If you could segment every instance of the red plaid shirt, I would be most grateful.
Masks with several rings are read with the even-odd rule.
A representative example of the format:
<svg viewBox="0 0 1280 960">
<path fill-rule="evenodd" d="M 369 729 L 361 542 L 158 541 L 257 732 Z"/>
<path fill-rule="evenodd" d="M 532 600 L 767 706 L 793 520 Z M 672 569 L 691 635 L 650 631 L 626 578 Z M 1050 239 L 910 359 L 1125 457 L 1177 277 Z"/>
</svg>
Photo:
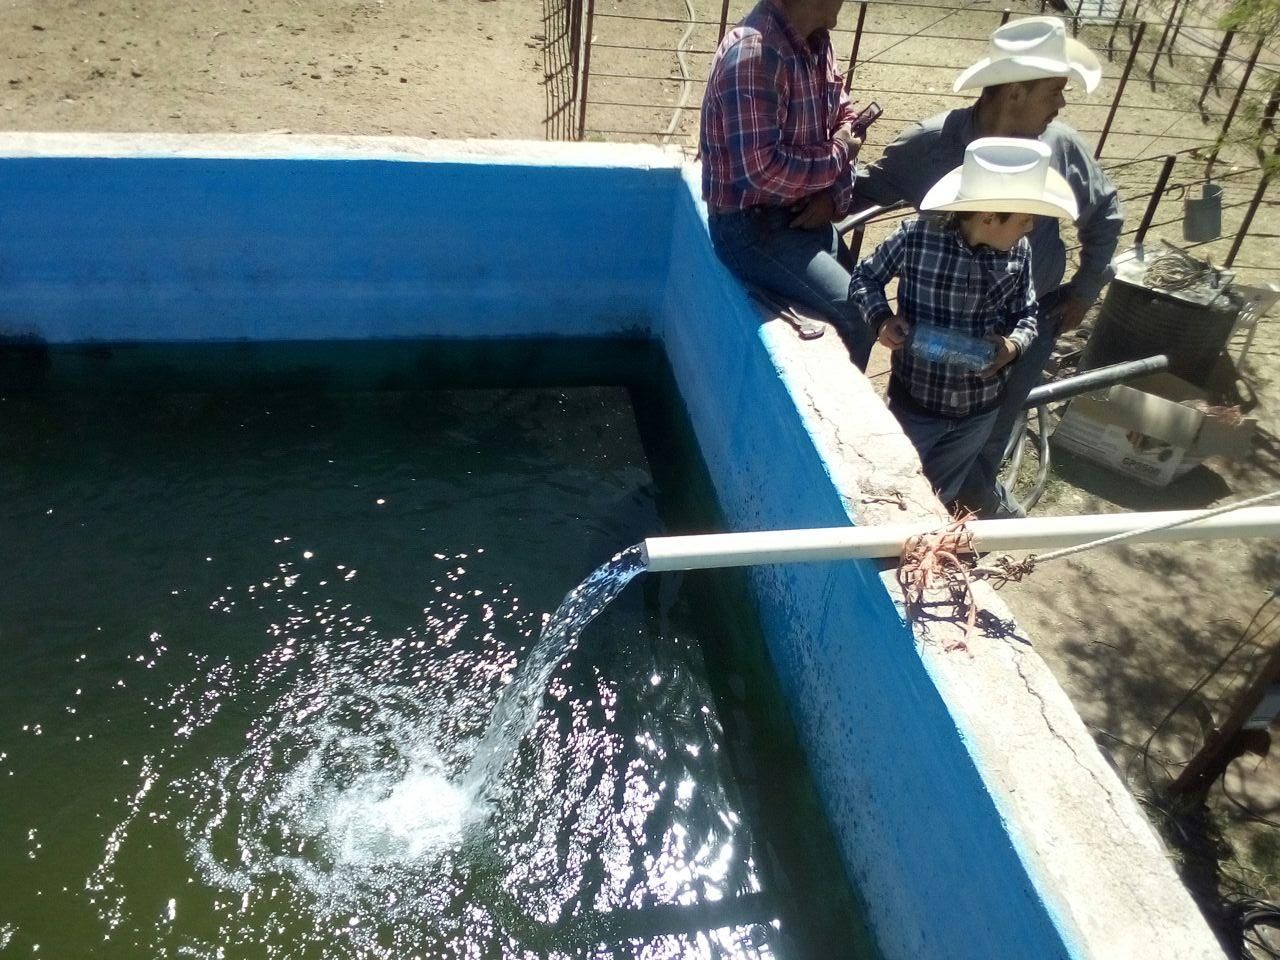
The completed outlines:
<svg viewBox="0 0 1280 960">
<path fill-rule="evenodd" d="M 851 204 L 854 165 L 845 144 L 832 140 L 835 130 L 855 116 L 837 69 L 828 33 L 820 30 L 809 43 L 799 36 L 773 0 L 761 0 L 746 18 L 724 37 L 713 62 L 702 107 L 701 150 L 703 166 L 703 197 L 713 209 L 742 209 L 758 205 L 787 206 L 828 188 L 834 191 L 838 212 L 844 214 Z"/>
</svg>

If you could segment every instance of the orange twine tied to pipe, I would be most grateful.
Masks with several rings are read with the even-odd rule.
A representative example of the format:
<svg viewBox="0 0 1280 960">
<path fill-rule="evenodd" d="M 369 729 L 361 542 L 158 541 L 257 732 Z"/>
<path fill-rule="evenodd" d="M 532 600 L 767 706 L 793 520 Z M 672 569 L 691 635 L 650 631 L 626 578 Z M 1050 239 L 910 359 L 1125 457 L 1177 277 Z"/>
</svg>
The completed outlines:
<svg viewBox="0 0 1280 960">
<path fill-rule="evenodd" d="M 956 618 L 930 615 L 932 619 L 959 619 L 964 630 L 963 638 L 945 646 L 947 652 L 967 649 L 967 641 L 976 627 L 977 606 L 973 596 L 969 566 L 961 558 L 961 554 L 974 555 L 973 536 L 967 525 L 974 515 L 967 512 L 940 529 L 914 536 L 905 541 L 897 570 L 897 579 L 903 594 L 907 615 L 914 620 L 923 619 L 928 606 L 927 595 L 932 591 L 947 590 L 950 604 L 957 612 Z"/>
</svg>

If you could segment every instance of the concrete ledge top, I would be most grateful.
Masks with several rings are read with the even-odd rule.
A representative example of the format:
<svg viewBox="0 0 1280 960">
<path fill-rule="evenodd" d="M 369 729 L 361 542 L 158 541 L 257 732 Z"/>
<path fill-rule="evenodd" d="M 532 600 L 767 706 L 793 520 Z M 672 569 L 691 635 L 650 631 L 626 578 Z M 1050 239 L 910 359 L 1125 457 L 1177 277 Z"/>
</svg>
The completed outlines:
<svg viewBox="0 0 1280 960">
<path fill-rule="evenodd" d="M 84 132 L 0 132 L 0 158 L 180 158 L 364 160 L 610 167 L 653 169 L 679 169 L 685 161 L 680 149 L 646 144 L 612 143 L 570 143 L 510 140 L 443 140 L 427 138 L 382 136 L 298 135 L 283 133 L 247 134 L 100 133 Z"/>
</svg>

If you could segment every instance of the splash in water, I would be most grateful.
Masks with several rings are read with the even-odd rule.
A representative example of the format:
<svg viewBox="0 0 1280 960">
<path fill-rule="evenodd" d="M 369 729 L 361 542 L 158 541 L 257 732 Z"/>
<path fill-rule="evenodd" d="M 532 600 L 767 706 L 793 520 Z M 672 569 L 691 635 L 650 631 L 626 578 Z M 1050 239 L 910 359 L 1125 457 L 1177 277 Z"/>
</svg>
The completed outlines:
<svg viewBox="0 0 1280 960">
<path fill-rule="evenodd" d="M 136 922 L 136 909 L 116 878 L 116 853 L 137 849 L 144 822 L 176 819 L 199 874 L 209 885 L 213 903 L 196 908 L 184 898 L 180 910 L 221 914 L 219 941 L 232 944 L 260 929 L 288 926 L 288 938 L 320 944 L 337 932 L 353 955 L 385 956 L 424 941 L 458 948 L 490 940 L 500 926 L 529 939 L 550 936 L 551 926 L 528 927 L 504 888 L 552 889 L 572 899 L 574 887 L 535 871 L 527 876 L 496 858 L 499 848 L 562 847 L 565 837 L 528 832 L 559 796 L 601 790 L 612 796 L 619 771 L 578 783 L 578 759 L 616 751 L 605 728 L 582 733 L 537 760 L 560 771 L 537 798 L 510 796 L 502 786 L 503 773 L 536 723 L 553 674 L 578 643 L 582 632 L 646 566 L 638 546 L 617 555 L 569 593 L 533 640 L 534 617 L 509 590 L 461 589 L 461 567 L 451 568 L 421 628 L 390 637 L 335 598 L 310 605 L 302 593 L 317 583 L 285 564 L 270 587 L 296 599 L 286 620 L 270 627 L 276 642 L 260 659 L 238 670 L 223 662 L 173 690 L 162 713 L 174 718 L 176 739 L 171 750 L 144 760 L 139 788 L 89 885 L 113 934 Z M 232 702 L 249 711 L 241 749 L 203 764 L 186 746 L 217 731 L 215 722 Z M 672 834 L 677 863 L 707 861 L 688 881 L 716 876 L 732 844 L 723 840 L 685 852 L 683 835 Z M 634 757 L 627 766 L 628 797 L 642 809 L 655 804 L 645 764 Z M 523 656 L 497 636 L 512 629 L 530 643 Z M 650 869 L 642 882 L 666 889 L 672 870 Z M 696 778 L 682 775 L 680 803 L 691 802 Z M 191 938 L 192 956 L 217 955 L 212 944 Z M 457 898 L 477 896 L 484 909 L 459 912 Z M 602 710 L 617 694 L 606 686 L 597 691 Z M 492 710 L 495 682 L 511 675 Z M 629 855 L 615 866 L 620 876 L 631 876 Z M 594 829 L 615 829 L 607 818 Z M 493 850 L 494 830 L 503 838 Z"/>
<path fill-rule="evenodd" d="M 127 800 L 127 814 L 110 832 L 104 857 L 85 884 L 112 939 L 131 936 L 143 899 L 122 880 L 160 823 L 175 823 L 204 889 L 193 885 L 162 912 L 152 936 L 192 957 L 217 957 L 219 945 L 242 946 L 262 930 L 277 930 L 282 942 L 320 944 L 342 939 L 333 956 L 409 956 L 424 943 L 471 942 L 486 936 L 453 912 L 452 901 L 477 869 L 475 851 L 467 850 L 468 799 L 457 786 L 478 733 L 484 729 L 497 680 L 516 666 L 512 641 L 532 640 L 537 618 L 508 587 L 462 586 L 464 554 L 441 558 L 449 569 L 425 591 L 432 596 L 420 624 L 387 636 L 351 603 L 362 595 L 359 578 L 341 578 L 335 591 L 317 589 L 329 574 L 309 574 L 292 562 L 247 589 L 225 591 L 213 607 L 234 609 L 232 597 L 264 595 L 271 645 L 262 655 L 242 665 L 192 654 L 194 671 L 150 703 L 154 723 L 172 728 L 174 740 L 139 762 L 138 786 Z M 217 917 L 217 937 L 194 937 L 178 917 Z M 150 641 L 156 661 L 165 648 L 158 634 Z"/>
</svg>

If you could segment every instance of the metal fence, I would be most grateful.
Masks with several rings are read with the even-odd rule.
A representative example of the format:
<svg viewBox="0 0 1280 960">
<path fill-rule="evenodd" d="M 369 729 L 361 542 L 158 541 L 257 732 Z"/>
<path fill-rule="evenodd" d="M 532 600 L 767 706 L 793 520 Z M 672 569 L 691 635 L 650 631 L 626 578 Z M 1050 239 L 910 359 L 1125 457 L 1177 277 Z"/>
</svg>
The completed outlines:
<svg viewBox="0 0 1280 960">
<path fill-rule="evenodd" d="M 578 100 L 578 85 L 582 76 L 579 59 L 582 51 L 581 27 L 582 23 L 582 0 L 543 0 L 543 51 L 546 112 L 545 126 L 547 139 L 555 140 L 578 139 L 575 109 Z"/>
<path fill-rule="evenodd" d="M 1280 248 L 1265 228 L 1276 202 L 1268 197 L 1272 159 L 1280 150 L 1275 124 L 1280 98 L 1280 62 L 1258 37 L 1222 30 L 1208 21 L 1193 0 L 1080 0 L 1064 14 L 1074 32 L 1098 54 L 1105 68 L 1101 87 L 1086 99 L 1081 91 L 1069 91 L 1068 119 L 1087 138 L 1121 190 L 1134 236 L 1181 222 L 1176 206 L 1201 184 L 1211 181 L 1224 185 L 1223 239 L 1202 245 L 1218 263 L 1280 273 Z M 753 6 L 752 0 L 546 0 L 547 138 L 669 141 L 691 148 L 696 142 L 698 112 L 712 57 L 724 33 Z M 886 112 L 870 135 L 862 157 L 872 161 L 897 131 L 910 122 L 973 101 L 972 93 L 951 93 L 951 79 L 984 53 L 990 30 L 1011 17 L 1046 12 L 1045 0 L 1028 0 L 1020 7 L 994 9 L 974 3 L 872 2 L 847 3 L 833 41 L 852 97 L 879 100 Z"/>
</svg>

